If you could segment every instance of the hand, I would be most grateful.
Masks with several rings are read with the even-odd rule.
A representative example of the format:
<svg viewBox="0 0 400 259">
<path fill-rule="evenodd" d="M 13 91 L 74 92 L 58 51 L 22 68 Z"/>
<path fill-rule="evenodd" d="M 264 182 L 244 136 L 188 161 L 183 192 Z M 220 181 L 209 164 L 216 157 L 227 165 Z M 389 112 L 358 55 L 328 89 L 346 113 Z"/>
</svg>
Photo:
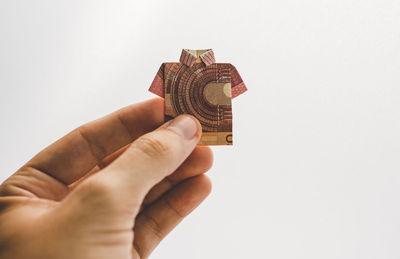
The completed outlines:
<svg viewBox="0 0 400 259">
<path fill-rule="evenodd" d="M 37 259 L 52 258 L 85 259 L 94 258 L 98 259 L 147 258 L 160 241 L 187 215 L 204 200 L 211 190 L 210 180 L 203 174 L 212 166 L 212 151 L 207 147 L 196 147 L 201 135 L 201 127 L 198 121 L 191 116 L 183 115 L 161 126 L 163 119 L 163 99 L 153 99 L 148 101 L 127 107 L 78 128 L 48 147 L 33 158 L 0 186 L 0 258 Z"/>
</svg>

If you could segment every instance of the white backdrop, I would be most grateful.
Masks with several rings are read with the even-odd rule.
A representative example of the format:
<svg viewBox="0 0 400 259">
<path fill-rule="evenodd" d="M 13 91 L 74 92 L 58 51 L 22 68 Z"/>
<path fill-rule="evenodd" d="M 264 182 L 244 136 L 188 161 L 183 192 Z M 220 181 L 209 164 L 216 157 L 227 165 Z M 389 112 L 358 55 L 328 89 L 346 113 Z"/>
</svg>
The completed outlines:
<svg viewBox="0 0 400 259">
<path fill-rule="evenodd" d="M 2 149 L 0 160 L 0 178 L 1 182 L 36 153 L 77 126 L 124 106 L 153 97 L 147 90 L 161 62 L 178 60 L 182 48 L 213 48 L 218 62 L 231 62 L 237 67 L 250 91 L 234 100 L 234 147 L 215 147 L 215 165 L 209 173 L 213 182 L 213 194 L 165 240 L 151 258 L 235 259 L 244 258 L 272 258 L 276 259 L 399 258 L 400 254 L 400 39 L 400 2 L 396 0 L 332 0 L 202 1 L 174 0 L 170 1 L 40 0 L 0 0 L 0 141 Z"/>
</svg>

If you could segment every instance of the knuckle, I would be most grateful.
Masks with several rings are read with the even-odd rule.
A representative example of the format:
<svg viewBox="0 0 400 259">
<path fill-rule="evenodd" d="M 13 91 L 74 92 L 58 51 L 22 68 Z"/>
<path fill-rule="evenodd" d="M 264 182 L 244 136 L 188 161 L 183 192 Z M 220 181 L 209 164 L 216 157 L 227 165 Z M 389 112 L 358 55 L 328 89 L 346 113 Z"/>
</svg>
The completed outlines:
<svg viewBox="0 0 400 259">
<path fill-rule="evenodd" d="M 140 206 L 140 201 L 135 197 L 121 203 L 121 197 L 128 197 L 130 192 L 123 191 L 119 188 L 118 183 L 110 178 L 102 179 L 91 180 L 83 184 L 75 190 L 77 198 L 81 208 L 85 208 L 84 212 L 91 215 L 95 214 L 99 215 L 120 217 L 131 216 L 133 211 Z"/>
<path fill-rule="evenodd" d="M 106 157 L 108 153 L 106 148 L 97 141 L 93 140 L 94 139 L 90 137 L 90 131 L 87 123 L 79 127 L 75 130 L 79 136 L 83 139 L 83 141 L 87 143 L 89 150 L 90 153 L 95 159 L 100 160 L 105 157 Z"/>
<path fill-rule="evenodd" d="M 88 181 L 78 190 L 82 192 L 83 192 L 82 197 L 83 197 L 82 202 L 87 203 L 89 203 L 99 205 L 107 203 L 112 203 L 114 202 L 113 197 L 113 189 L 111 185 L 107 182 L 103 181 L 96 181 L 90 180 L 92 181 Z"/>
<path fill-rule="evenodd" d="M 13 189 L 11 183 L 10 185 L 7 179 L 4 183 L 0 185 L 0 197 L 5 196 L 11 195 L 13 193 Z"/>
<path fill-rule="evenodd" d="M 169 154 L 171 150 L 171 149 L 167 144 L 162 141 L 158 139 L 147 136 L 143 136 L 137 140 L 135 144 L 136 148 L 137 148 L 147 155 L 151 157 L 155 157 L 165 156 Z"/>
<path fill-rule="evenodd" d="M 143 215 L 145 218 L 145 225 L 158 240 L 159 241 L 161 241 L 164 237 L 164 233 L 163 233 L 161 225 L 151 216 L 145 213 L 143 213 Z"/>
<path fill-rule="evenodd" d="M 112 189 L 109 183 L 104 181 L 98 181 L 100 180 L 95 181 L 93 180 L 89 183 L 88 184 L 88 188 L 93 194 L 98 195 L 106 195 L 110 193 L 112 193 Z"/>
</svg>

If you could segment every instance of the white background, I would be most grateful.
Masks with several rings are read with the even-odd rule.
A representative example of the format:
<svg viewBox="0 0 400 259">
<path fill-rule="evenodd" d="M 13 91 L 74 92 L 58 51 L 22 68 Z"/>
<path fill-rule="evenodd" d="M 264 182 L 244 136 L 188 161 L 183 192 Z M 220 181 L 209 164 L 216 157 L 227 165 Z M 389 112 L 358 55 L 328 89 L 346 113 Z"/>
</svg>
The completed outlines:
<svg viewBox="0 0 400 259">
<path fill-rule="evenodd" d="M 371 0 L 187 1 L 108 1 L 0 0 L 0 141 L 1 145 L 0 176 L 1 182 L 36 153 L 77 126 L 124 106 L 154 97 L 147 90 L 160 64 L 166 61 L 177 61 L 182 48 L 213 48 L 218 62 L 230 62 L 237 67 L 250 90 L 233 101 L 235 147 L 215 147 L 215 165 L 209 173 L 213 181 L 213 194 L 164 241 L 154 253 L 152 258 L 234 259 L 245 258 L 303 259 L 338 258 L 400 258 L 400 22 L 400 2 L 396 0 Z"/>
</svg>

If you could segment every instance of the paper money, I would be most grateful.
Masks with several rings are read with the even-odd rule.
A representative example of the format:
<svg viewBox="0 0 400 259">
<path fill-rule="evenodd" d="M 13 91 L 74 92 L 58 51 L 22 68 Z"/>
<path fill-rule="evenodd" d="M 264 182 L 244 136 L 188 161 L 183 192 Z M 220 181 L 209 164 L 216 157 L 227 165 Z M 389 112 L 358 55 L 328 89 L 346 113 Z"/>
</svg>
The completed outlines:
<svg viewBox="0 0 400 259">
<path fill-rule="evenodd" d="M 181 57 L 180 62 L 173 62 L 163 63 L 158 72 L 149 90 L 165 98 L 165 120 L 167 121 L 181 114 L 188 114 L 192 115 L 198 119 L 202 126 L 203 132 L 199 145 L 233 145 L 232 122 L 232 108 L 231 101 L 233 91 L 236 96 L 247 90 L 242 80 L 233 65 L 226 63 L 215 63 L 215 59 L 212 50 L 183 50 Z"/>
</svg>

